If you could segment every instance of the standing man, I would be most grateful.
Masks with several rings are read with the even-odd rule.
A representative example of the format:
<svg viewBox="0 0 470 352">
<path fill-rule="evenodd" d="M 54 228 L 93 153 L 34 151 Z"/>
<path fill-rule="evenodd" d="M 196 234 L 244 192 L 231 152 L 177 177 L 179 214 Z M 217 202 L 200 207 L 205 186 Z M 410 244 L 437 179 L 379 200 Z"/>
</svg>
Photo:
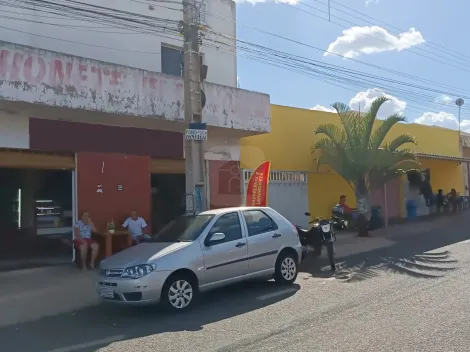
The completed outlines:
<svg viewBox="0 0 470 352">
<path fill-rule="evenodd" d="M 129 233 L 137 244 L 139 244 L 143 242 L 147 242 L 151 240 L 151 237 L 147 234 L 145 232 L 147 225 L 145 221 L 142 217 L 138 216 L 136 210 L 131 210 L 131 217 L 127 218 L 122 226 L 125 228 L 127 228 Z"/>
</svg>

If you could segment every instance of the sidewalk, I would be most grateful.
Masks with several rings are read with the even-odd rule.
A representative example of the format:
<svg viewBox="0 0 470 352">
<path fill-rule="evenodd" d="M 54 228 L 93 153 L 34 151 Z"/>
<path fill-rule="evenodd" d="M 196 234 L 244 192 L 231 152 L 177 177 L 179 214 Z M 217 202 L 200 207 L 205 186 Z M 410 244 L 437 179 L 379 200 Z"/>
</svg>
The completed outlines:
<svg viewBox="0 0 470 352">
<path fill-rule="evenodd" d="M 419 221 L 414 223 L 398 224 L 375 230 L 370 232 L 370 237 L 359 237 L 353 232 L 337 232 L 337 245 L 336 243 L 337 257 L 339 258 L 365 252 L 376 249 L 388 247 L 396 244 L 398 240 L 407 237 L 416 236 L 433 230 L 446 229 L 468 216 L 464 211 L 453 216 L 445 216 L 432 219 L 425 221 Z"/>
</svg>

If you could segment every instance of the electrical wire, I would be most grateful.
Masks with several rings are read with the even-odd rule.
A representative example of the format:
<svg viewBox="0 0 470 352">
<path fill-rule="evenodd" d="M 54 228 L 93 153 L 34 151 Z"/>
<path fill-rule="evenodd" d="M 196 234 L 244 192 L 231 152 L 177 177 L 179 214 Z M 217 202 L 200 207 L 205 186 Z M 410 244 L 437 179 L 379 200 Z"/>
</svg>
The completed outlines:
<svg viewBox="0 0 470 352">
<path fill-rule="evenodd" d="M 98 6 L 83 3 L 69 0 L 56 1 L 55 3 L 43 0 L 15 0 L 1 0 L 0 4 L 9 7 L 19 8 L 35 12 L 46 13 L 78 20 L 110 25 L 114 27 L 131 30 L 151 32 L 158 28 L 175 34 L 179 34 L 178 21 L 150 16 Z M 172 9 L 176 11 L 182 11 L 178 9 Z"/>
<path fill-rule="evenodd" d="M 413 47 L 402 49 L 412 53 L 448 66 L 468 72 L 470 72 L 470 66 L 451 58 L 431 52 L 431 51 L 415 46 Z M 327 12 L 319 9 L 300 0 L 299 4 L 303 6 L 320 12 L 345 22 L 353 26 L 362 27 L 361 25 L 354 22 L 333 14 Z M 300 11 L 338 26 L 344 29 L 348 29 L 350 28 L 339 23 L 335 22 L 306 10 L 300 7 L 289 4 L 283 3 L 283 5 L 288 6 L 298 11 Z M 459 65 L 463 65 L 462 67 L 452 64 L 447 61 L 443 61 L 427 55 L 421 53 L 416 51 L 421 51 L 453 62 Z M 362 33 L 365 35 L 376 40 L 381 42 L 388 43 L 388 42 L 369 33 Z M 381 35 L 383 34 L 376 31 L 377 30 L 372 30 L 372 34 L 373 33 Z M 323 5 L 329 6 L 328 5 L 318 0 L 312 0 L 320 3 Z M 347 12 L 340 10 L 336 10 L 345 13 Z M 330 8 L 336 9 L 334 6 Z M 442 49 L 438 51 L 443 52 Z"/>
<path fill-rule="evenodd" d="M 330 0 L 330 2 L 335 3 L 340 6 L 360 15 L 364 17 L 380 23 L 383 24 L 400 32 L 404 32 L 404 30 L 400 28 L 390 24 L 384 21 L 377 19 L 362 12 L 358 11 L 339 2 L 332 0 Z M 446 51 L 452 54 L 453 55 L 459 55 L 466 58 L 466 59 L 470 59 L 470 56 L 459 52 L 452 49 L 447 48 L 441 45 L 431 41 L 427 40 L 423 45 L 431 47 L 434 46 L 444 51 Z M 340 10 L 336 8 L 336 10 L 340 11 Z M 315 0 L 313 1 L 317 1 L 319 0 Z"/>
<path fill-rule="evenodd" d="M 469 94 L 468 91 L 464 91 L 463 89 L 438 82 L 431 80 L 408 74 L 395 70 L 381 66 L 357 59 L 344 56 L 306 43 L 271 32 L 255 27 L 249 24 L 234 20 L 230 18 L 207 12 L 208 15 L 217 18 L 224 20 L 231 21 L 239 25 L 269 36 L 312 49 L 335 56 L 372 68 L 404 77 L 412 79 L 414 81 L 426 82 L 427 83 L 438 86 L 443 87 L 457 91 L 466 92 L 463 94 Z"/>
<path fill-rule="evenodd" d="M 245 56 L 263 62 L 316 78 L 339 87 L 350 90 L 347 86 L 352 87 L 362 86 L 377 87 L 397 97 L 404 96 L 406 100 L 421 106 L 430 106 L 424 104 L 439 104 L 432 101 L 435 97 L 428 93 L 436 93 L 450 95 L 462 95 L 454 92 L 421 86 L 408 82 L 403 82 L 358 71 L 350 70 L 334 65 L 329 65 L 317 60 L 309 59 L 279 51 L 244 41 L 212 31 L 213 35 L 224 38 L 236 44 L 231 47 L 229 43 L 219 41 L 207 45 L 219 50 L 222 45 L 226 46 L 223 50 L 232 55 L 236 55 L 238 50 L 243 51 Z M 173 32 L 180 36 L 177 26 L 179 21 L 160 19 L 156 17 L 130 13 L 133 16 L 127 16 L 128 12 L 117 10 L 111 16 L 107 13 L 109 8 L 99 7 L 71 0 L 62 0 L 62 3 L 41 0 L 29 1 L 15 1 L 1 0 L 0 4 L 7 2 L 21 8 L 38 11 L 38 2 L 41 12 L 64 17 L 64 7 L 68 10 L 67 17 L 77 20 L 93 21 L 110 25 L 114 28 L 122 28 L 126 21 L 134 25 L 130 29 L 127 25 L 125 28 L 137 33 L 150 34 L 163 36 L 156 31 L 169 28 L 155 23 L 161 22 L 174 25 Z M 50 39 L 67 41 L 75 44 L 92 46 L 123 51 L 132 51 L 116 48 L 112 48 L 71 41 L 52 37 L 42 36 Z M 364 63 L 369 66 L 382 69 L 390 73 L 398 73 L 406 77 L 414 77 L 396 71 Z M 36 34 L 1 26 L 2 28 L 42 37 Z M 436 83 L 419 77 L 418 81 Z M 69 28 L 73 28 L 64 24 L 52 24 Z M 152 52 L 138 52 L 145 54 L 161 54 Z M 435 87 L 451 87 L 439 84 Z M 89 12 L 89 6 L 93 6 L 93 10 Z M 215 15 L 205 11 L 210 17 Z M 129 0 L 135 2 L 143 2 L 135 0 Z M 152 23 L 149 23 L 148 19 L 152 19 Z M 461 96 L 468 99 L 467 95 Z M 314 48 L 324 52 L 325 50 Z M 414 91 L 409 88 L 418 89 Z"/>
<path fill-rule="evenodd" d="M 280 52 L 273 49 L 262 47 L 264 49 L 257 53 L 249 50 L 250 55 L 246 56 L 249 58 L 298 73 L 302 75 L 312 76 L 318 79 L 319 75 L 330 82 L 342 83 L 354 86 L 364 87 L 364 86 L 380 88 L 387 93 L 403 99 L 407 101 L 412 101 L 426 107 L 429 111 L 430 107 L 434 109 L 438 106 L 444 106 L 445 104 L 434 102 L 434 95 L 427 95 L 402 88 L 398 88 L 394 86 L 383 84 L 383 77 L 372 77 L 376 80 L 365 79 L 361 77 L 368 74 L 366 74 L 355 71 L 341 69 L 340 71 L 346 72 L 348 74 L 339 76 L 329 72 L 329 67 L 322 66 L 328 70 L 326 71 L 320 71 L 307 66 L 306 64 L 312 64 L 307 60 L 312 60 Z M 219 43 L 210 45 L 210 40 L 207 45 L 208 45 L 220 50 L 222 47 L 224 51 L 234 55 L 240 55 L 240 51 L 246 52 L 246 48 L 237 43 L 237 49 L 223 47 L 224 43 Z M 288 60 L 280 61 L 278 56 L 282 56 Z M 430 100 L 427 104 L 423 103 L 423 99 Z M 274 60 L 271 54 L 274 52 Z M 318 65 L 313 65 L 316 67 L 322 67 Z M 257 46 L 259 45 L 248 43 L 253 45 Z"/>
</svg>

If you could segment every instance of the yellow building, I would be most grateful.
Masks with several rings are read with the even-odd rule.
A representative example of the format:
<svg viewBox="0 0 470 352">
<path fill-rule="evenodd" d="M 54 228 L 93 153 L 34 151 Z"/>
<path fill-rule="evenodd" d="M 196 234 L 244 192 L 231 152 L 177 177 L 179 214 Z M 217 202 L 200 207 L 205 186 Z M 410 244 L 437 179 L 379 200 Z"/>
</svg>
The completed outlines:
<svg viewBox="0 0 470 352">
<path fill-rule="evenodd" d="M 355 205 L 354 193 L 350 186 L 339 176 L 330 170 L 322 168 L 318 173 L 311 152 L 311 147 L 315 137 L 312 132 L 317 125 L 329 123 L 339 124 L 339 119 L 336 114 L 327 112 L 272 105 L 271 110 L 271 133 L 243 138 L 241 142 L 241 169 L 252 170 L 265 160 L 271 160 L 271 172 L 300 172 L 307 175 L 308 191 L 308 205 L 310 213 L 320 216 L 329 216 L 332 206 L 336 204 L 340 195 L 345 194 L 351 207 Z M 452 187 L 462 194 L 464 190 L 461 163 L 466 160 L 462 158 L 459 149 L 459 135 L 457 131 L 418 124 L 399 124 L 393 128 L 388 137 L 389 141 L 402 133 L 409 133 L 417 139 L 417 145 L 414 149 L 418 155 L 423 169 L 430 169 L 432 187 L 435 193 L 441 187 L 446 194 Z M 381 205 L 386 197 L 389 210 L 389 217 L 395 217 L 404 216 L 404 201 L 403 180 L 397 180 L 387 185 L 387 197 L 383 191 L 377 190 L 372 196 L 372 201 Z M 295 206 L 295 199 L 285 200 Z M 297 210 L 303 213 L 304 209 Z"/>
</svg>

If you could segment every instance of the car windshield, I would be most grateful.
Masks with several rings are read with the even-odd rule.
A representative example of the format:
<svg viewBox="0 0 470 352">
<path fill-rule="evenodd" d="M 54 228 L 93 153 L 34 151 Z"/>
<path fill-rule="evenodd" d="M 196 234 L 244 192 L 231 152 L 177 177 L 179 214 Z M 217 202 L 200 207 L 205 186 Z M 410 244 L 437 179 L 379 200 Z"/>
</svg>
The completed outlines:
<svg viewBox="0 0 470 352">
<path fill-rule="evenodd" d="M 170 222 L 153 237 L 153 242 L 191 242 L 196 240 L 200 235 L 210 221 L 215 215 L 199 215 L 181 216 Z"/>
</svg>

